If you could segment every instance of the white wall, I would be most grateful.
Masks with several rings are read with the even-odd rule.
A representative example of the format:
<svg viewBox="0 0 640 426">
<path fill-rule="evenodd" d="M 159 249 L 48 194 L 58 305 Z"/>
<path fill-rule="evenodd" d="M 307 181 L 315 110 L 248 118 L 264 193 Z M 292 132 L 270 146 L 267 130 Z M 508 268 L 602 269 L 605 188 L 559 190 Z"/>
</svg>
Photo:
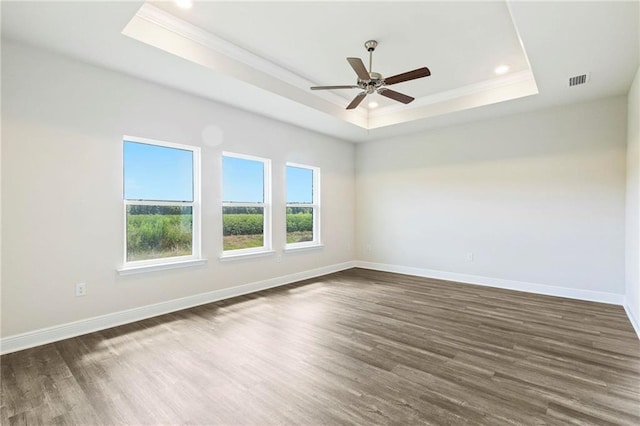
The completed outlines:
<svg viewBox="0 0 640 426">
<path fill-rule="evenodd" d="M 2 40 L 2 247 L 2 337 L 114 312 L 359 259 L 384 264 L 608 293 L 625 295 L 625 176 L 627 97 L 617 97 L 441 129 L 398 139 L 362 144 L 357 146 L 357 179 L 354 174 L 354 145 L 42 51 Z M 120 277 L 116 272 L 123 258 L 122 175 L 122 141 L 124 134 L 202 146 L 203 170 L 203 255 L 209 259 L 207 266 Z M 219 155 L 222 150 L 252 154 L 273 159 L 274 185 L 274 218 L 284 215 L 284 162 L 290 161 L 322 167 L 323 235 L 325 249 L 291 254 L 233 262 L 218 262 L 221 247 Z M 628 229 L 638 229 L 638 75 L 629 96 L 629 168 L 627 200 L 627 222 Z M 626 303 L 638 311 L 638 270 L 632 268 L 638 252 L 638 233 L 628 233 Z M 280 251 L 284 243 L 284 221 L 274 220 L 274 247 Z M 214 145 L 203 142 L 203 129 L 222 132 L 222 144 Z M 74 298 L 74 284 L 87 282 L 88 296 Z M 357 232 L 357 256 L 353 250 L 355 217 Z"/>
<path fill-rule="evenodd" d="M 354 148 L 352 144 L 334 139 L 63 57 L 3 40 L 2 47 L 2 245 L 2 337 L 100 315 L 341 263 L 354 259 Z M 203 254 L 209 260 L 206 266 L 120 277 L 116 272 L 123 259 L 122 138 L 124 134 L 186 144 L 202 146 Z M 222 150 L 251 154 L 273 159 L 274 248 L 281 252 L 284 245 L 284 163 L 289 161 L 321 167 L 323 249 L 233 262 L 221 262 L 221 213 L 220 154 Z M 208 127 L 222 132 L 222 144 L 215 146 L 203 143 L 202 131 Z M 74 297 L 74 284 L 87 282 L 89 295 L 79 298 Z"/>
<path fill-rule="evenodd" d="M 357 256 L 362 261 L 473 276 L 481 283 L 493 283 L 496 279 L 620 295 L 609 300 L 621 300 L 625 290 L 624 271 L 626 97 L 615 97 L 588 103 L 570 105 L 432 131 L 403 138 L 359 145 L 357 149 L 356 183 L 357 201 Z M 473 262 L 466 258 L 472 251 Z"/>
<path fill-rule="evenodd" d="M 640 90 L 640 69 L 639 67 L 628 95 L 627 151 L 626 232 L 626 293 L 625 298 L 627 310 L 635 323 L 636 330 L 640 330 L 640 209 Z"/>
</svg>

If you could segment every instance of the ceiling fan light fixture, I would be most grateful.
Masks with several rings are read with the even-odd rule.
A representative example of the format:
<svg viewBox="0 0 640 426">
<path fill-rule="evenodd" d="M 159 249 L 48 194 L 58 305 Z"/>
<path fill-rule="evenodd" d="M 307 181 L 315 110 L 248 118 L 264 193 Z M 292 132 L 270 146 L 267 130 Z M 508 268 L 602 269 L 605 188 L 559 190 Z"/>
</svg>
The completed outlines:
<svg viewBox="0 0 640 426">
<path fill-rule="evenodd" d="M 183 9 L 190 9 L 193 5 L 193 1 L 191 0 L 175 0 L 175 4 L 179 7 Z"/>
<path fill-rule="evenodd" d="M 503 75 L 507 73 L 510 69 L 510 66 L 507 64 L 501 64 L 494 69 L 494 72 L 498 75 Z"/>
<path fill-rule="evenodd" d="M 373 101 L 372 101 L 368 103 L 368 107 L 372 109 L 375 108 L 376 108 L 380 105 L 377 102 Z"/>
</svg>

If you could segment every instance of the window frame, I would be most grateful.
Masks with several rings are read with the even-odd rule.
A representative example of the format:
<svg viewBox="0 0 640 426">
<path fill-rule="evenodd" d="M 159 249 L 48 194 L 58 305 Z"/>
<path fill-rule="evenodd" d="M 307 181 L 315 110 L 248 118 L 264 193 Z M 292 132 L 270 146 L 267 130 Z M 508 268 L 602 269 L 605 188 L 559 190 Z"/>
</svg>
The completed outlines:
<svg viewBox="0 0 640 426">
<path fill-rule="evenodd" d="M 220 223 L 222 240 L 222 252 L 221 259 L 225 259 L 255 255 L 261 255 L 273 253 L 272 246 L 272 199 L 271 176 L 271 159 L 239 153 L 223 151 L 220 158 L 221 182 L 222 190 L 221 211 L 221 219 Z M 245 160 L 261 162 L 263 165 L 263 202 L 224 202 L 224 157 L 236 158 Z M 229 250 L 224 250 L 224 207 L 252 207 L 263 208 L 263 246 Z"/>
<path fill-rule="evenodd" d="M 321 202 L 320 198 L 321 184 L 320 180 L 321 172 L 319 167 L 297 163 L 287 162 L 285 166 L 285 184 L 287 181 L 287 168 L 290 167 L 306 169 L 312 171 L 312 203 L 290 203 L 287 201 L 288 197 L 288 188 L 286 188 L 285 195 L 285 250 L 292 250 L 319 247 L 322 247 L 321 232 Z M 313 214 L 313 240 L 309 241 L 293 243 L 286 243 L 287 226 L 286 217 L 286 210 L 291 207 L 312 208 Z"/>
<path fill-rule="evenodd" d="M 123 177 L 122 188 L 124 229 L 124 254 L 123 267 L 118 271 L 123 274 L 139 271 L 166 269 L 173 266 L 178 267 L 201 264 L 203 263 L 201 248 L 201 164 L 200 147 L 163 141 L 147 138 L 124 135 L 122 139 L 122 169 Z M 192 167 L 193 201 L 167 201 L 145 200 L 131 200 L 125 198 L 125 182 L 124 178 L 125 168 L 124 148 L 126 142 L 143 144 L 192 152 Z M 127 207 L 135 205 L 191 207 L 192 217 L 192 255 L 176 256 L 134 261 L 127 261 Z"/>
</svg>

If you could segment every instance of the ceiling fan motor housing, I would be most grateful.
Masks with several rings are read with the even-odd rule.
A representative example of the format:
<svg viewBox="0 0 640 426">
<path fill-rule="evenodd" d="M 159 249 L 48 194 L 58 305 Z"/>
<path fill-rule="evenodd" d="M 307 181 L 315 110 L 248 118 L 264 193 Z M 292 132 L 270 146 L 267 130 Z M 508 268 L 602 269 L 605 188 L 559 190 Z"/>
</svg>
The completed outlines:
<svg viewBox="0 0 640 426">
<path fill-rule="evenodd" d="M 382 75 L 376 72 L 369 72 L 370 80 L 362 80 L 358 79 L 358 86 L 365 90 L 367 94 L 371 94 L 375 92 L 376 89 L 382 86 L 384 81 Z"/>
</svg>

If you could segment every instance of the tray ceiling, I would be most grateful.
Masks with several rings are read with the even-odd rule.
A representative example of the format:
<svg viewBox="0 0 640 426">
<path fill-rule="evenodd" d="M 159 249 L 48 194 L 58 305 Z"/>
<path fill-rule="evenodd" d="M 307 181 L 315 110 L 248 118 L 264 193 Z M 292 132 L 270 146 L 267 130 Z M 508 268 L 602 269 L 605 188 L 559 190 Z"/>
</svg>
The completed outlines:
<svg viewBox="0 0 640 426">
<path fill-rule="evenodd" d="M 2 38 L 28 44 L 289 123 L 351 141 L 362 142 L 398 136 L 422 130 L 601 97 L 626 94 L 639 64 L 639 1 L 540 2 L 518 1 L 456 2 L 305 2 L 216 2 L 195 1 L 192 8 L 184 11 L 171 2 L 112 2 L 2 1 Z M 380 43 L 374 55 L 374 70 L 387 76 L 424 66 L 430 67 L 433 76 L 396 85 L 392 88 L 417 98 L 412 104 L 402 105 L 375 94 L 379 108 L 367 108 L 368 98 L 357 110 L 344 110 L 357 91 L 309 91 L 311 85 L 352 84 L 356 78 L 345 57 L 357 56 L 368 62 L 363 42 L 374 38 Z M 589 83 L 569 88 L 569 77 L 588 72 Z M 508 62 L 511 71 L 501 77 L 494 73 L 495 66 Z"/>
<path fill-rule="evenodd" d="M 506 2 L 479 3 L 455 2 L 450 3 L 414 2 L 378 3 L 336 2 L 331 4 L 316 2 L 223 2 L 197 3 L 187 11 L 171 2 L 145 3 L 125 28 L 123 34 L 218 72 L 234 77 L 366 129 L 373 129 L 536 94 L 537 87 Z M 373 70 L 388 76 L 426 66 L 432 70 L 430 77 L 398 84 L 393 89 L 417 98 L 413 103 L 405 105 L 376 94 L 370 95 L 357 110 L 345 111 L 346 105 L 360 90 L 309 91 L 310 85 L 356 84 L 355 74 L 346 61 L 346 57 L 358 56 L 368 63 L 364 41 L 374 39 L 380 43 L 374 53 Z M 509 72 L 501 77 L 493 70 L 500 64 L 509 64 Z M 379 105 L 375 108 L 367 106 L 373 101 Z"/>
</svg>

